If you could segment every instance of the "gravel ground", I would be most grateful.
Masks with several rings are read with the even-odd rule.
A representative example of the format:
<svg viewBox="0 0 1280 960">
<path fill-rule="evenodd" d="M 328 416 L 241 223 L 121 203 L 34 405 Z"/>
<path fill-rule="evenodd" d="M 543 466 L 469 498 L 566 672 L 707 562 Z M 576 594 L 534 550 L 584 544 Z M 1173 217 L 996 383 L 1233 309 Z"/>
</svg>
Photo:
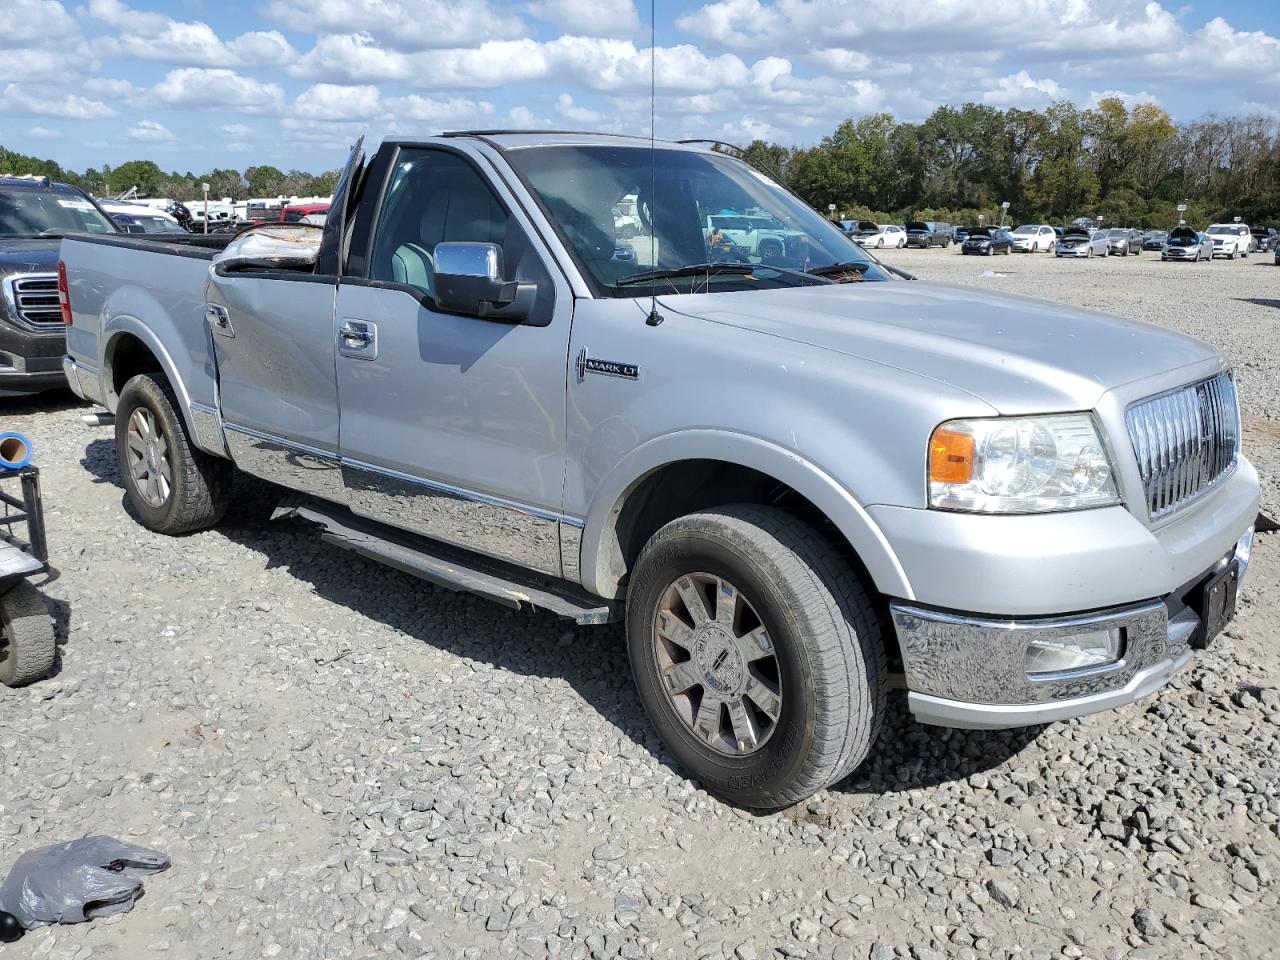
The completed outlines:
<svg viewBox="0 0 1280 960">
<path fill-rule="evenodd" d="M 1139 706 L 1046 728 L 989 734 L 916 726 L 897 700 L 877 753 L 848 781 L 787 812 L 760 817 L 726 807 L 685 779 L 646 725 L 632 690 L 618 628 L 576 628 L 545 614 L 520 614 L 439 589 L 323 545 L 299 526 L 235 523 L 179 540 L 149 534 L 124 512 L 108 432 L 81 427 L 73 400 L 48 397 L 0 407 L 4 427 L 28 431 L 40 452 L 57 577 L 46 585 L 63 643 L 57 675 L 26 690 L 0 692 L 0 749 L 7 779 L 0 795 L 0 870 L 25 849 L 89 833 L 106 833 L 169 852 L 174 868 L 147 881 L 147 895 L 130 915 L 35 932 L 3 954 L 59 960 L 145 956 L 147 950 L 197 958 L 488 957 L 856 958 L 863 960 L 1276 957 L 1280 937 L 1280 613 L 1280 536 L 1260 536 L 1234 625 L 1168 688 Z M 1167 266 L 1142 258 L 1075 263 L 1020 256 L 988 261 L 937 251 L 891 251 L 884 258 L 926 277 L 1036 294 L 1154 320 L 1221 343 L 1240 370 L 1250 449 L 1267 479 L 1269 510 L 1278 506 L 1280 379 L 1268 326 L 1280 317 L 1280 272 L 1249 262 Z"/>
</svg>

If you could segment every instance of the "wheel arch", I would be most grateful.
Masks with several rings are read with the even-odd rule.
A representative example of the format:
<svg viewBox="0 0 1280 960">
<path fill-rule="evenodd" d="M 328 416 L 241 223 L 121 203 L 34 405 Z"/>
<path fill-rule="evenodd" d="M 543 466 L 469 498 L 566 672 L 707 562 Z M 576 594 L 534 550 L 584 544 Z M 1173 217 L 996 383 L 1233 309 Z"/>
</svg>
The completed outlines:
<svg viewBox="0 0 1280 960">
<path fill-rule="evenodd" d="M 191 397 L 172 357 L 152 331 L 138 319 L 127 315 L 117 315 L 104 330 L 101 381 L 108 408 L 113 411 L 117 409 L 120 393 L 129 379 L 141 373 L 158 372 L 164 375 L 172 387 L 178 402 L 178 411 L 191 438 L 203 449 L 208 445 L 199 442 L 202 435 L 193 417 Z M 221 452 L 215 448 L 212 452 Z"/>
<path fill-rule="evenodd" d="M 585 522 L 580 553 L 580 576 L 585 587 L 598 595 L 614 598 L 624 595 L 627 572 L 645 541 L 662 525 L 688 512 L 739 502 L 775 503 L 813 522 L 825 522 L 866 577 L 868 589 L 908 599 L 913 595 L 907 576 L 886 538 L 856 497 L 819 468 L 792 451 L 758 438 L 711 430 L 693 430 L 650 440 L 622 460 L 600 484 Z"/>
</svg>

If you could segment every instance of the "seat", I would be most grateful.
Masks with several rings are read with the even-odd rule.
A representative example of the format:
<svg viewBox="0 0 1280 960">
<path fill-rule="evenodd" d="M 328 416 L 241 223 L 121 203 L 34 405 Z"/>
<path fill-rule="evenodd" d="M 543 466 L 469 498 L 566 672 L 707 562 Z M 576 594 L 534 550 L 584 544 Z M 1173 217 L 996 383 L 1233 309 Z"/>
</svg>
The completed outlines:
<svg viewBox="0 0 1280 960">
<path fill-rule="evenodd" d="M 392 275 L 395 282 L 407 284 L 417 287 L 425 292 L 430 296 L 434 296 L 434 262 L 432 254 L 418 243 L 406 243 L 398 247 L 394 252 L 392 258 Z"/>
</svg>

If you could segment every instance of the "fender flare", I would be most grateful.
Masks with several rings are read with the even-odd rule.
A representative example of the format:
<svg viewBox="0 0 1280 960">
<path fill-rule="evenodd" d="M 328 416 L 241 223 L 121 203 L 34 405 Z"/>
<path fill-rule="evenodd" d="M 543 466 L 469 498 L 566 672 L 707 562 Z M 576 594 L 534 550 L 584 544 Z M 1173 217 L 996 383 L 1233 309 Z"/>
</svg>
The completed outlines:
<svg viewBox="0 0 1280 960">
<path fill-rule="evenodd" d="M 193 419 L 190 395 L 173 359 L 152 331 L 140 319 L 124 314 L 111 317 L 104 325 L 101 333 L 102 353 L 100 360 L 100 379 L 103 396 L 110 401 L 110 407 L 114 413 L 119 399 L 112 386 L 113 374 L 108 360 L 119 337 L 126 334 L 136 337 L 156 357 L 178 400 L 179 410 L 191 437 L 197 437 L 196 425 Z"/>
<path fill-rule="evenodd" d="M 586 518 L 581 547 L 580 568 L 583 587 L 602 597 L 617 597 L 621 590 L 608 571 L 608 547 L 614 516 L 632 490 L 658 469 L 686 460 L 717 460 L 762 472 L 791 487 L 818 507 L 843 534 L 866 567 L 879 591 L 899 598 L 914 599 L 907 575 L 889 542 L 861 503 L 829 474 L 791 450 L 756 437 L 712 429 L 699 429 L 664 435 L 645 442 L 622 459 L 598 485 Z"/>
</svg>

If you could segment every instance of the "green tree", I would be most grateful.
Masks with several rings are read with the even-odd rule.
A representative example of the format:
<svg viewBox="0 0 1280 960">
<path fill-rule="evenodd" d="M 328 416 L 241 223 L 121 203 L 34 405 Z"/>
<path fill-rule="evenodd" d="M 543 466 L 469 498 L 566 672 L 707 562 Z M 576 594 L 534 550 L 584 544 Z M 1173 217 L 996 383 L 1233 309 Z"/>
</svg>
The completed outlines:
<svg viewBox="0 0 1280 960">
<path fill-rule="evenodd" d="M 243 178 L 251 197 L 274 197 L 281 192 L 281 187 L 286 178 L 285 174 L 276 167 L 268 165 L 247 167 L 244 173 Z"/>
</svg>

